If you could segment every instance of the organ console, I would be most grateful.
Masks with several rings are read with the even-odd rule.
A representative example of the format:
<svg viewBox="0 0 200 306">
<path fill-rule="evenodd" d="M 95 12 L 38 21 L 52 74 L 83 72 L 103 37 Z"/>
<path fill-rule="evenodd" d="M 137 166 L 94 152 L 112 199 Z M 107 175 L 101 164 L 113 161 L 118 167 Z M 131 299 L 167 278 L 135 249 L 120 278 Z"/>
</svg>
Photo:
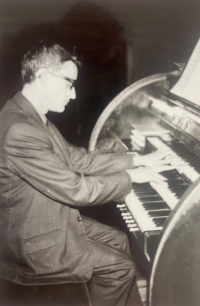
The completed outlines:
<svg viewBox="0 0 200 306">
<path fill-rule="evenodd" d="M 95 125 L 89 144 L 89 151 L 98 150 L 105 152 L 124 152 L 128 154 L 146 154 L 167 146 L 178 162 L 174 170 L 167 171 L 162 173 L 168 180 L 168 186 L 161 186 L 155 183 L 133 184 L 132 192 L 126 199 L 126 203 L 119 203 L 117 206 L 126 225 L 130 232 L 130 236 L 137 241 L 138 245 L 142 250 L 149 265 L 148 273 L 149 291 L 149 306 L 159 306 L 200 305 L 200 295 L 197 284 L 200 283 L 200 246 L 193 243 L 194 237 L 200 228 L 200 222 L 195 224 L 192 218 L 199 216 L 200 221 L 199 197 L 200 191 L 200 107 L 170 93 L 170 89 L 180 76 L 179 70 L 169 73 L 159 74 L 145 78 L 131 85 L 119 94 L 106 108 Z M 146 146 L 142 152 L 132 152 L 130 137 L 132 125 L 146 136 Z M 186 252 L 187 243 L 194 248 Z M 191 282 L 196 284 L 191 287 Z M 185 236 L 185 247 L 183 242 Z M 185 272 L 190 269 L 190 273 Z"/>
</svg>

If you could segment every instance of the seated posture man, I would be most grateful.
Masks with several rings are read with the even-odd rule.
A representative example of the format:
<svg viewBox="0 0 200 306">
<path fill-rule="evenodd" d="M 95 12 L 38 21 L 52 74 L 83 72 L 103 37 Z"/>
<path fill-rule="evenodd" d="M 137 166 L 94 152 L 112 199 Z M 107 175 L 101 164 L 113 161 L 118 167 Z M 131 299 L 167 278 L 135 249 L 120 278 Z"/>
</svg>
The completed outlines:
<svg viewBox="0 0 200 306">
<path fill-rule="evenodd" d="M 110 201 L 124 199 L 131 189 L 131 183 L 151 181 L 163 182 L 164 178 L 158 174 L 144 167 L 132 169 L 137 166 L 147 166 L 154 160 L 159 164 L 164 164 L 167 152 L 158 152 L 150 156 L 134 157 L 130 155 L 87 153 L 85 149 L 76 147 L 66 142 L 56 128 L 45 116 L 48 111 L 62 112 L 71 99 L 75 99 L 76 95 L 74 85 L 78 75 L 78 68 L 70 53 L 57 44 L 48 44 L 41 42 L 26 53 L 22 60 L 22 76 L 24 85 L 21 91 L 5 104 L 0 116 L 0 238 L 1 242 L 0 257 L 0 277 L 4 278 L 18 284 L 34 285 L 43 284 L 56 284 L 68 282 L 88 282 L 89 289 L 92 305 L 109 306 L 125 305 L 130 293 L 134 279 L 134 264 L 130 255 L 128 242 L 125 234 L 112 228 L 80 215 L 78 207 L 107 203 Z"/>
</svg>

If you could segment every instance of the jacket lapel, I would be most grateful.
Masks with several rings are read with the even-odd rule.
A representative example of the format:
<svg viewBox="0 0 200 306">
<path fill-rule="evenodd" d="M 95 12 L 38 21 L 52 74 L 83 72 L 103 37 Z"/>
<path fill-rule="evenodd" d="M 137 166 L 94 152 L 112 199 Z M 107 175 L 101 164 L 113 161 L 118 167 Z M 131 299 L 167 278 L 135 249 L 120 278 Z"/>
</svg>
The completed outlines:
<svg viewBox="0 0 200 306">
<path fill-rule="evenodd" d="M 58 150 L 62 160 L 67 160 L 70 165 L 69 155 L 66 153 L 69 153 L 69 150 L 67 148 L 66 144 L 67 144 L 66 140 L 65 140 L 57 129 L 58 128 L 55 128 L 54 124 L 53 124 L 49 121 L 47 121 L 47 127 L 49 130 L 53 139 L 57 145 L 56 147 Z"/>
</svg>

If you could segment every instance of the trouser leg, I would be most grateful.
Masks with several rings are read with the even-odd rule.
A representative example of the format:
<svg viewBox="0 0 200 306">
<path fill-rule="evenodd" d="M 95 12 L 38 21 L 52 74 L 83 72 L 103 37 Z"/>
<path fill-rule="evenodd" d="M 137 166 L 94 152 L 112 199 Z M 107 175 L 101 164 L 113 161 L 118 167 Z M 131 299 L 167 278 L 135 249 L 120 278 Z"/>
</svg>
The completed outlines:
<svg viewBox="0 0 200 306">
<path fill-rule="evenodd" d="M 93 277 L 89 284 L 90 295 L 93 306 L 125 306 L 135 277 L 134 272 L 135 269 L 134 264 L 130 255 L 128 239 L 124 233 L 88 218 L 83 218 L 83 222 L 92 247 L 94 264 L 93 267 Z"/>
</svg>

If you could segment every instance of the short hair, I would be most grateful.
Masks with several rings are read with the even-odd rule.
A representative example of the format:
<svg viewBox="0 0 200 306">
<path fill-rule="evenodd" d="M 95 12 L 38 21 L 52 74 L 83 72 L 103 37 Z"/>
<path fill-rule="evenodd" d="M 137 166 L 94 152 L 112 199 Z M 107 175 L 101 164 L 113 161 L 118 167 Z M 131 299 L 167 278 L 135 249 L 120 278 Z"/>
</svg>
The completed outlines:
<svg viewBox="0 0 200 306">
<path fill-rule="evenodd" d="M 27 53 L 23 56 L 21 63 L 21 71 L 23 83 L 31 83 L 36 79 L 36 75 L 35 75 L 38 70 L 42 68 L 48 68 L 57 65 L 61 64 L 64 62 L 69 61 L 73 61 L 78 67 L 78 62 L 76 61 L 76 57 L 59 45 L 57 43 L 48 41 L 40 41 L 40 42 L 30 48 Z"/>
</svg>

